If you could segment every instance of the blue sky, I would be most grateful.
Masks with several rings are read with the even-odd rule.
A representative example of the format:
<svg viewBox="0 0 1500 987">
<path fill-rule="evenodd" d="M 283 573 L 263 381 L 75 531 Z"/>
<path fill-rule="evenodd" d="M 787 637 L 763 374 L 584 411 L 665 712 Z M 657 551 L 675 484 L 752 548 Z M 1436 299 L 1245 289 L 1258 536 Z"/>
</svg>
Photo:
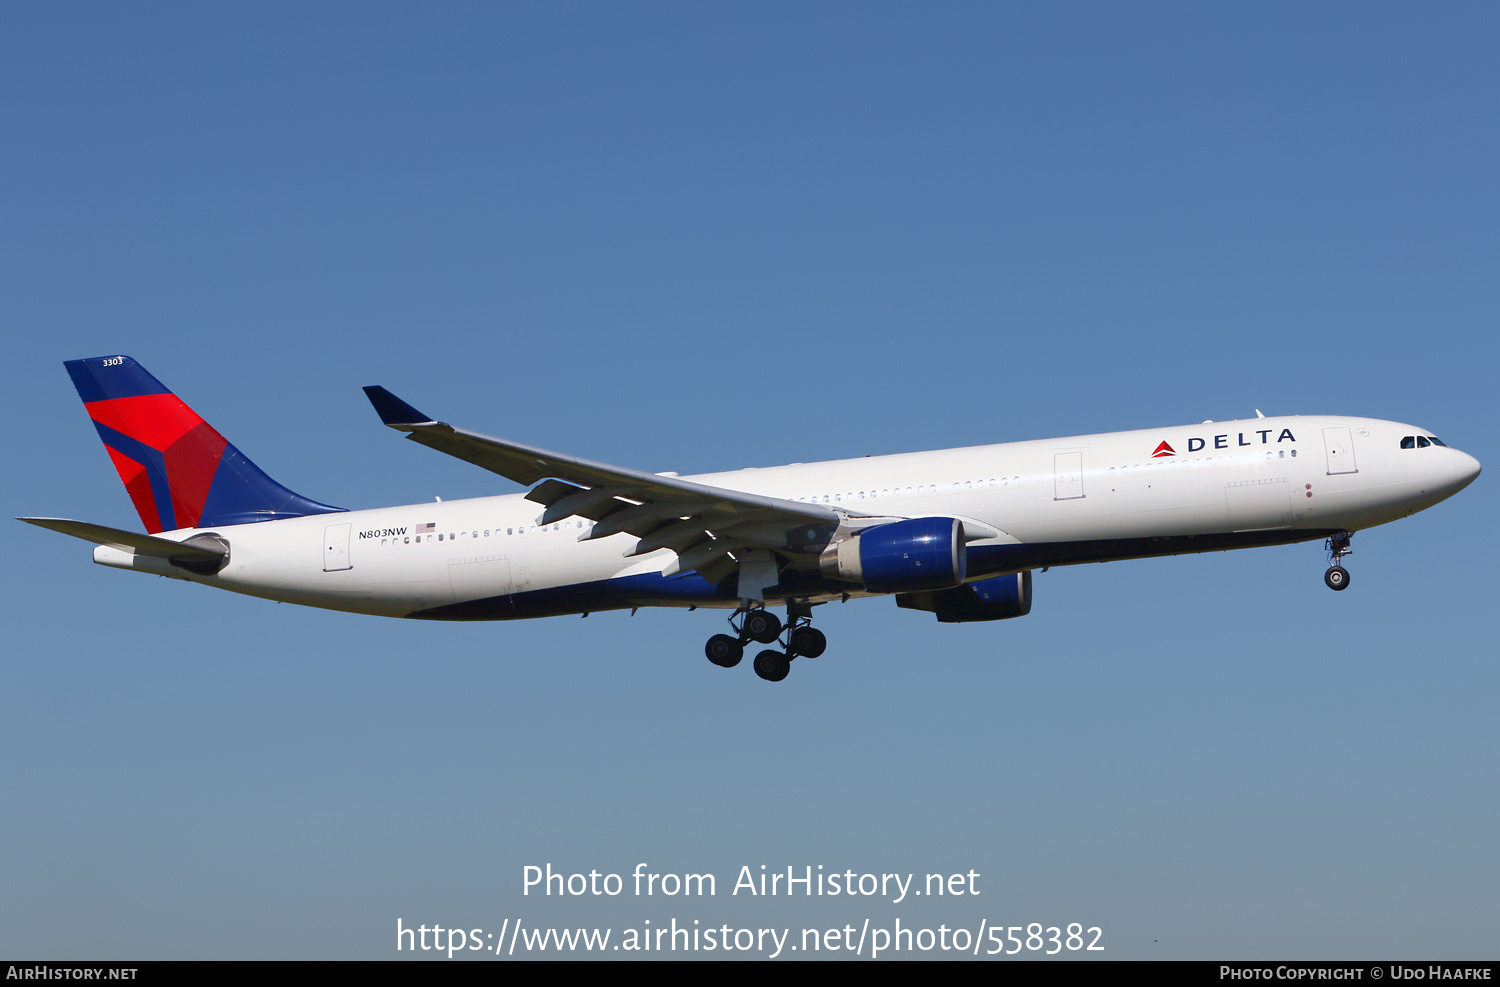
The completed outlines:
<svg viewBox="0 0 1500 987">
<path fill-rule="evenodd" d="M 3 488 L 8 512 L 138 526 L 60 363 L 117 351 L 135 356 L 279 481 L 315 499 L 354 508 L 513 492 L 507 481 L 407 443 L 380 426 L 358 387 L 380 382 L 428 413 L 476 430 L 633 468 L 695 472 L 1272 414 L 1342 413 L 1415 422 L 1494 467 L 1500 89 L 1491 5 L 453 4 L 10 6 L 0 12 L 0 118 L 6 137 L 0 279 L 13 433 Z M 500 624 L 432 625 L 298 609 L 94 567 L 83 544 L 17 524 L 11 534 L 0 746 L 0 951 L 12 956 L 387 958 L 395 920 L 497 928 L 503 918 L 570 925 L 684 921 L 830 926 L 871 921 L 1099 925 L 1111 958 L 1493 956 L 1500 875 L 1493 495 L 1488 475 L 1448 503 L 1355 538 L 1350 591 L 1328 593 L 1318 545 L 1050 570 L 1036 579 L 1036 608 L 1022 621 L 949 627 L 880 599 L 819 608 L 831 648 L 778 686 L 707 665 L 700 648 L 722 616 L 659 610 Z M 542 900 L 521 897 L 521 867 L 548 862 L 568 871 L 705 870 L 729 881 L 741 865 L 983 874 L 983 897 L 937 902 Z"/>
</svg>

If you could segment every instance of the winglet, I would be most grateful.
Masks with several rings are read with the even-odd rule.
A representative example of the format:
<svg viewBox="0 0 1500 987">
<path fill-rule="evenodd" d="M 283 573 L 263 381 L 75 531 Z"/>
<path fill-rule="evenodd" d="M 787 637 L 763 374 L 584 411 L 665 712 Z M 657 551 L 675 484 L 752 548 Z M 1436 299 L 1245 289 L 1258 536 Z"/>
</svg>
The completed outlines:
<svg viewBox="0 0 1500 987">
<path fill-rule="evenodd" d="M 423 414 L 381 386 L 373 385 L 362 388 L 383 422 L 390 427 L 399 428 L 404 425 L 435 424 L 435 420 Z"/>
</svg>

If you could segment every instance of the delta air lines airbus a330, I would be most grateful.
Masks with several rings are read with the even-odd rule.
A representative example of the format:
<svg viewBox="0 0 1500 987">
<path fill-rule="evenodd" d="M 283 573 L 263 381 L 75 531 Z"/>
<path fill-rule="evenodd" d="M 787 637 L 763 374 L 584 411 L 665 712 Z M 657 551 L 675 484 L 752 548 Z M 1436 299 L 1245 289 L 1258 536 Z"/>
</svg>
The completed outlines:
<svg viewBox="0 0 1500 987">
<path fill-rule="evenodd" d="M 594 463 L 459 429 L 428 417 L 380 386 L 364 388 L 382 421 L 410 439 L 532 488 L 524 493 L 354 512 L 304 498 L 275 482 L 130 357 L 112 356 L 67 362 L 66 367 L 149 535 L 56 518 L 20 519 L 95 543 L 95 563 L 178 578 L 269 599 L 350 612 L 441 620 L 500 620 L 652 606 L 729 608 L 731 631 L 708 640 L 705 653 L 716 666 L 735 666 L 749 641 L 771 646 L 753 660 L 757 675 L 779 682 L 795 657 L 816 658 L 827 642 L 811 621 L 812 607 L 828 601 L 892 593 L 900 607 L 930 612 L 944 623 L 1023 617 L 1032 607 L 1032 570 L 1051 566 L 1326 540 L 1328 587 L 1344 590 L 1351 533 L 1413 514 L 1448 498 L 1477 478 L 1481 464 L 1423 429 L 1388 421 L 1332 416 L 1274 417 L 679 477 Z M 785 623 L 766 607 L 785 605 Z"/>
</svg>

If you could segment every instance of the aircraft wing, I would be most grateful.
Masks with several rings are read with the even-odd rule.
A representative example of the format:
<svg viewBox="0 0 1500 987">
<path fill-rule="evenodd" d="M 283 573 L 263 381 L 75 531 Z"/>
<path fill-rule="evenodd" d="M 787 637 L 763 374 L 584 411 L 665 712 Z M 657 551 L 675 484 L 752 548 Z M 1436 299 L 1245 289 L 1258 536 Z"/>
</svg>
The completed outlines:
<svg viewBox="0 0 1500 987">
<path fill-rule="evenodd" d="M 526 497 L 546 507 L 536 522 L 547 525 L 576 515 L 596 522 L 580 541 L 626 532 L 640 539 L 627 557 L 668 548 L 680 555 L 667 574 L 694 569 L 705 575 L 728 568 L 715 564 L 736 550 L 763 548 L 816 554 L 836 528 L 842 515 L 822 506 L 709 486 L 688 480 L 597 463 L 463 430 L 429 418 L 384 388 L 373 386 L 363 388 L 384 423 L 412 440 L 525 485 L 538 484 Z"/>
</svg>

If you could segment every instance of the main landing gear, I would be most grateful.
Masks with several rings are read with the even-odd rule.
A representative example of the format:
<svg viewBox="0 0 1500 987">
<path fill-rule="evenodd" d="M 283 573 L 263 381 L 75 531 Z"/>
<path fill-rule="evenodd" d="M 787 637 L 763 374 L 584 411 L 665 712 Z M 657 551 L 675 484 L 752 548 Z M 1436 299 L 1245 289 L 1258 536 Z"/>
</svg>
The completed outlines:
<svg viewBox="0 0 1500 987">
<path fill-rule="evenodd" d="M 776 615 L 760 606 L 743 605 L 728 619 L 734 635 L 718 634 L 709 639 L 705 647 L 705 654 L 712 663 L 721 667 L 733 667 L 741 661 L 746 643 L 753 641 L 763 644 L 777 643 L 785 631 L 784 651 L 769 649 L 759 652 L 753 663 L 756 674 L 767 681 L 782 681 L 789 672 L 791 662 L 798 657 L 816 658 L 824 653 L 827 644 L 825 634 L 811 626 L 810 604 L 792 602 L 787 605 L 789 622 L 785 627 Z"/>
<path fill-rule="evenodd" d="M 1340 564 L 1343 557 L 1353 552 L 1350 546 L 1353 532 L 1343 531 L 1326 540 L 1325 548 L 1329 554 L 1330 565 L 1325 574 L 1324 579 L 1327 586 L 1336 591 L 1342 591 L 1348 587 L 1350 579 L 1348 571 Z"/>
</svg>

